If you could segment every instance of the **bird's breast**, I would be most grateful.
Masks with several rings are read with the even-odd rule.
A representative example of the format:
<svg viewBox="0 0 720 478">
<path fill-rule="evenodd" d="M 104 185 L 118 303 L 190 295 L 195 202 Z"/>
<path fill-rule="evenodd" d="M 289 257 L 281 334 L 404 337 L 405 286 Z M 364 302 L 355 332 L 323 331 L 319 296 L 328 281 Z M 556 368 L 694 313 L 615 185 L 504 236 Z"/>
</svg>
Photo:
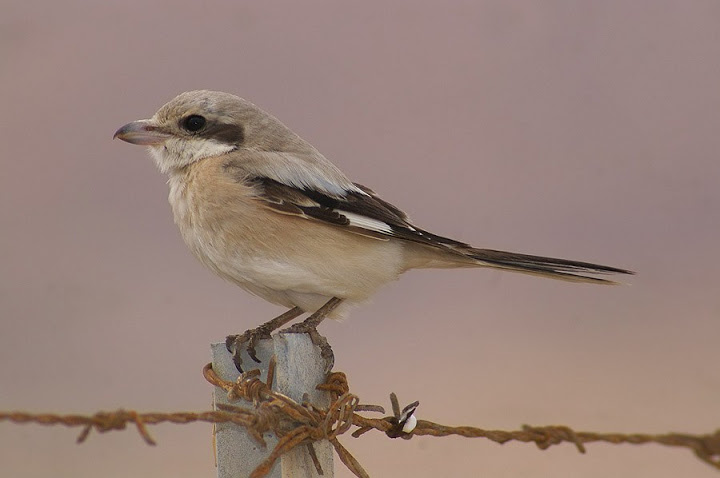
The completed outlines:
<svg viewBox="0 0 720 478">
<path fill-rule="evenodd" d="M 253 235 L 252 218 L 254 208 L 251 202 L 249 191 L 241 185 L 227 183 L 222 176 L 215 175 L 210 171 L 192 167 L 180 173 L 171 175 L 169 182 L 170 189 L 169 198 L 175 221 L 185 242 L 194 255 L 205 265 L 224 278 L 240 283 L 252 280 L 252 271 L 247 270 L 256 252 L 249 250 Z"/>
<path fill-rule="evenodd" d="M 337 226 L 324 224 L 313 220 L 278 213 L 265 206 L 252 188 L 224 175 L 221 167 L 213 167 L 212 160 L 204 160 L 196 167 L 170 179 L 170 201 L 177 224 L 187 245 L 198 259 L 217 274 L 273 302 L 280 302 L 274 296 L 275 292 L 282 291 L 291 294 L 312 294 L 320 296 L 364 300 L 383 284 L 396 279 L 403 269 L 403 257 L 402 244 L 394 241 L 382 241 L 353 234 Z"/>
</svg>

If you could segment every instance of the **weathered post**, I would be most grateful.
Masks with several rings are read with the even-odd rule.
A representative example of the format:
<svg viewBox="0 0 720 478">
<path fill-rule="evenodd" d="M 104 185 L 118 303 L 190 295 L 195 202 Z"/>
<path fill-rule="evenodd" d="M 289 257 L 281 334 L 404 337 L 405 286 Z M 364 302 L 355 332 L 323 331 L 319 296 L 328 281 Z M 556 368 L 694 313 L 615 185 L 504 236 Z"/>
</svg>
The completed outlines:
<svg viewBox="0 0 720 478">
<path fill-rule="evenodd" d="M 243 352 L 243 363 L 253 368 L 260 368 L 263 378 L 267 376 L 267 368 L 272 354 L 276 356 L 277 363 L 273 388 L 300 403 L 306 393 L 310 403 L 319 407 L 328 407 L 330 394 L 316 390 L 316 386 L 325 381 L 326 364 L 319 350 L 307 334 L 288 333 L 274 335 L 271 340 L 262 340 L 256 345 L 257 355 L 262 362 L 258 365 Z M 268 448 L 264 448 L 251 437 L 244 428 L 232 423 L 220 423 L 215 427 L 216 458 L 219 478 L 246 478 L 261 463 L 267 458 L 278 440 L 272 433 L 265 434 Z M 277 461 L 268 477 L 273 478 L 307 478 L 320 476 L 307 448 L 300 445 L 284 455 Z M 240 376 L 224 344 L 212 344 L 213 369 L 223 380 L 234 381 Z M 324 440 L 313 444 L 324 478 L 333 478 L 333 448 L 328 441 Z M 219 404 L 229 404 L 242 407 L 252 407 L 252 403 L 244 401 L 228 402 L 226 392 L 215 387 L 214 396 L 214 409 Z"/>
</svg>

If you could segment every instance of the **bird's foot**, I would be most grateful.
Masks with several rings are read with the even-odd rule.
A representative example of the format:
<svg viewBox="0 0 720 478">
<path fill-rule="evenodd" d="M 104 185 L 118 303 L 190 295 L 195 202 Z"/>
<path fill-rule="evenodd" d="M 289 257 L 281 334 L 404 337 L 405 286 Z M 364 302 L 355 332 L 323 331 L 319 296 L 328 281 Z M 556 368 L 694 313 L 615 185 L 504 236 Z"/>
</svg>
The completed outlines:
<svg viewBox="0 0 720 478">
<path fill-rule="evenodd" d="M 326 364 L 325 372 L 327 373 L 331 371 L 334 365 L 334 354 L 332 348 L 325 337 L 318 332 L 316 324 L 304 322 L 300 322 L 280 331 L 281 334 L 292 333 L 307 333 L 310 337 L 313 343 L 320 348 L 322 358 Z"/>
<path fill-rule="evenodd" d="M 243 334 L 226 336 L 226 349 L 232 354 L 233 362 L 240 373 L 243 373 L 241 353 L 244 347 L 246 349 L 250 358 L 257 363 L 261 363 L 257 356 L 256 345 L 259 340 L 270 339 L 272 332 L 302 314 L 302 310 L 298 307 L 294 307 L 286 312 L 254 329 L 247 330 Z"/>
<path fill-rule="evenodd" d="M 259 364 L 261 361 L 257 356 L 256 346 L 259 340 L 270 339 L 272 330 L 264 324 L 256 328 L 248 330 L 241 334 L 227 336 L 225 342 L 227 350 L 232 354 L 232 358 L 235 365 L 239 372 L 243 373 L 241 353 L 244 348 L 252 360 Z"/>
</svg>

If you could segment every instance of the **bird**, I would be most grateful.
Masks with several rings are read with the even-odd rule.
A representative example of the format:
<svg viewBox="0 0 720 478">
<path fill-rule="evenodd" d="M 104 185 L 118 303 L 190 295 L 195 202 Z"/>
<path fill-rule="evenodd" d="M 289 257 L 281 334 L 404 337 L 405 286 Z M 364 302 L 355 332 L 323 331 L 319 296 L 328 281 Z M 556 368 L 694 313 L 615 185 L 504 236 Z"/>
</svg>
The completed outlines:
<svg viewBox="0 0 720 478">
<path fill-rule="evenodd" d="M 597 275 L 634 273 L 629 270 L 586 262 L 480 248 L 427 231 L 414 224 L 403 211 L 384 200 L 370 188 L 354 182 L 310 144 L 270 114 L 243 98 L 220 91 L 199 90 L 181 93 L 161 107 L 151 118 L 131 122 L 116 130 L 114 137 L 133 144 L 146 146 L 158 169 L 168 177 L 169 199 L 176 225 L 191 252 L 214 273 L 271 303 L 286 307 L 289 311 L 243 334 L 229 336 L 226 342 L 239 370 L 243 370 L 239 350 L 244 346 L 256 362 L 255 343 L 306 312 L 310 317 L 290 327 L 284 332 L 309 333 L 328 358 L 333 354 L 316 328 L 324 318 L 344 319 L 352 307 L 369 299 L 378 289 L 411 269 L 436 268 L 492 268 L 569 281 L 599 284 L 617 283 Z"/>
</svg>

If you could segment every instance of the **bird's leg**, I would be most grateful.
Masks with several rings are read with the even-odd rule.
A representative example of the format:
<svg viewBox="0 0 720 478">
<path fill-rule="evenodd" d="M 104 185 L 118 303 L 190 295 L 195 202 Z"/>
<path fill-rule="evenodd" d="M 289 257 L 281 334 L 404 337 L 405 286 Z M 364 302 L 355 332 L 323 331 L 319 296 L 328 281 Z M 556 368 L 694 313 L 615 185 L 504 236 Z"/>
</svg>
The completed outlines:
<svg viewBox="0 0 720 478">
<path fill-rule="evenodd" d="M 326 371 L 329 372 L 334 364 L 334 355 L 331 347 L 324 336 L 320 335 L 317 330 L 317 326 L 342 302 L 341 298 L 333 297 L 320 308 L 305 320 L 279 332 L 282 333 L 307 333 L 315 345 L 319 346 L 321 350 L 321 357 L 324 358 L 327 364 Z"/>
<path fill-rule="evenodd" d="M 241 351 L 244 344 L 247 344 L 247 350 L 248 354 L 255 362 L 260 363 L 256 355 L 255 345 L 259 339 L 271 338 L 271 332 L 284 325 L 299 316 L 303 314 L 303 310 L 298 307 L 294 307 L 281 315 L 270 320 L 256 328 L 245 331 L 243 334 L 235 335 L 230 335 L 226 337 L 226 348 L 232 354 L 234 363 L 238 371 L 242 372 L 242 366 Z"/>
<path fill-rule="evenodd" d="M 288 328 L 281 331 L 281 333 L 305 333 L 316 329 L 319 324 L 343 301 L 335 296 L 328 301 L 319 309 L 302 322 L 296 324 Z"/>
</svg>

